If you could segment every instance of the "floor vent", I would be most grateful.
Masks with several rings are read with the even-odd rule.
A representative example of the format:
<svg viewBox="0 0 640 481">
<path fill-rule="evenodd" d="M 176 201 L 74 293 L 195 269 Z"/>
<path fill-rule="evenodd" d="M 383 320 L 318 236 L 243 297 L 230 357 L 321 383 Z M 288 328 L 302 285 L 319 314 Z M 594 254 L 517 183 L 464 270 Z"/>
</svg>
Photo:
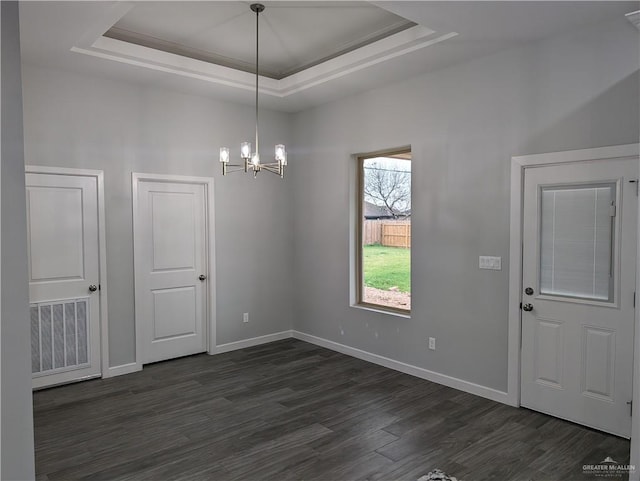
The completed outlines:
<svg viewBox="0 0 640 481">
<path fill-rule="evenodd" d="M 32 368 L 32 374 L 37 375 L 45 375 L 87 367 L 89 362 L 89 350 L 88 299 L 71 299 L 33 304 L 30 304 Z"/>
</svg>

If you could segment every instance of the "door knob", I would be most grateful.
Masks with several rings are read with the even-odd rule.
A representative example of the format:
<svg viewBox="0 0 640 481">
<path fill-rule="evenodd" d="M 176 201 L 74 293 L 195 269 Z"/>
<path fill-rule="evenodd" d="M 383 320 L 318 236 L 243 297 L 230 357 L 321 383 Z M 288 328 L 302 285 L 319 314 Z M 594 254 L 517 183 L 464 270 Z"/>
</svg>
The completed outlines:
<svg viewBox="0 0 640 481">
<path fill-rule="evenodd" d="M 201 274 L 199 277 L 199 280 L 202 281 L 203 281 L 207 279 L 206 275 Z"/>
<path fill-rule="evenodd" d="M 94 292 L 97 291 L 98 287 L 95 285 L 91 284 L 88 288 L 90 292 Z"/>
<path fill-rule="evenodd" d="M 527 312 L 529 312 L 533 310 L 533 305 L 529 303 L 522 305 L 522 309 Z"/>
</svg>

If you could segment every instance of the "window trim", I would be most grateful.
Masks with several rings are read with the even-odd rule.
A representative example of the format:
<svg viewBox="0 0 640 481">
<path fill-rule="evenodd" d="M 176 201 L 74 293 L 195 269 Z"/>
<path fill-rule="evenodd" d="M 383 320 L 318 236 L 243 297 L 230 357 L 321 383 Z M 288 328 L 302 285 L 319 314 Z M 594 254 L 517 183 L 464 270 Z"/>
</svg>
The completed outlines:
<svg viewBox="0 0 640 481">
<path fill-rule="evenodd" d="M 364 287 L 363 256 L 363 220 L 364 214 L 363 210 L 364 200 L 364 162 L 366 159 L 404 154 L 412 154 L 411 145 L 402 147 L 365 153 L 355 154 L 357 171 L 356 190 L 356 223 L 355 268 L 355 302 L 353 307 L 358 307 L 373 311 L 410 318 L 411 313 L 411 309 L 404 309 L 367 302 L 363 301 Z M 410 272 L 411 270 L 412 257 L 410 254 Z M 413 158 L 409 161 L 412 162 Z"/>
</svg>

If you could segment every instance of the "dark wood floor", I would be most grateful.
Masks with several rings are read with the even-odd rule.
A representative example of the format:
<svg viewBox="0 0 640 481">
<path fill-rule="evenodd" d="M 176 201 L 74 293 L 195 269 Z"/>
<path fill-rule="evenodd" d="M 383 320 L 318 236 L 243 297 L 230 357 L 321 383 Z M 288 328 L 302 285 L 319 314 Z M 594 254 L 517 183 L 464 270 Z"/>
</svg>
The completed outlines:
<svg viewBox="0 0 640 481">
<path fill-rule="evenodd" d="M 215 356 L 199 355 L 147 366 L 142 372 L 104 380 L 95 380 L 34 393 L 37 480 L 136 480 L 306 480 L 336 481 L 357 480 L 415 480 L 436 467 L 466 481 L 566 480 L 595 478 L 582 475 L 582 464 L 599 464 L 607 455 L 620 462 L 628 462 L 629 442 L 524 409 L 513 408 L 295 340 L 287 340 Z"/>
</svg>

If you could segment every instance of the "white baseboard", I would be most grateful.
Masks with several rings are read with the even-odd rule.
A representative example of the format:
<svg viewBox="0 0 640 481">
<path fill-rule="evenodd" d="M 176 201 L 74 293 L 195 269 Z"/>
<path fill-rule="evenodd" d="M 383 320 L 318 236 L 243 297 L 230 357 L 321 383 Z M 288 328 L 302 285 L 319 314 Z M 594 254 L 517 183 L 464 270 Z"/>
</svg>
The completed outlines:
<svg viewBox="0 0 640 481">
<path fill-rule="evenodd" d="M 208 354 L 219 354 L 269 343 L 289 338 L 295 338 L 360 359 L 398 371 L 495 401 L 511 405 L 510 399 L 507 393 L 443 374 L 432 371 L 342 344 L 295 330 L 288 330 L 280 332 L 218 345 Z M 142 365 L 134 362 L 108 368 L 102 377 L 106 378 L 127 374 L 142 370 Z"/>
<path fill-rule="evenodd" d="M 218 345 L 214 349 L 209 352 L 209 354 L 218 354 L 246 348 L 268 343 L 285 339 L 292 337 L 292 331 L 290 330 L 280 332 L 257 337 L 242 340 Z"/>
<path fill-rule="evenodd" d="M 142 365 L 135 362 L 126 364 L 110 367 L 103 373 L 103 378 L 108 378 L 132 373 L 137 372 L 142 370 Z"/>
<path fill-rule="evenodd" d="M 495 401 L 511 405 L 508 393 L 460 379 L 442 374 L 375 354 L 312 335 L 293 330 L 292 337 L 363 360 L 430 381 Z"/>
</svg>

